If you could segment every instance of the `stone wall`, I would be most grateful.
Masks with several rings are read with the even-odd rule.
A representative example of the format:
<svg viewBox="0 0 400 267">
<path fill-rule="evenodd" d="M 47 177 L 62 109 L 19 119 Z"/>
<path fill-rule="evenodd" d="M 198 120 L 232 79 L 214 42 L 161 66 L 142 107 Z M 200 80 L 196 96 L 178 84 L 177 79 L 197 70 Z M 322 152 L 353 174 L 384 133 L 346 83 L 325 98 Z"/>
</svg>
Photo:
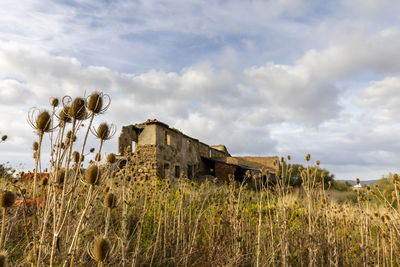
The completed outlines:
<svg viewBox="0 0 400 267">
<path fill-rule="evenodd" d="M 136 145 L 135 152 L 132 161 L 134 165 L 134 169 L 136 174 L 139 175 L 139 178 L 154 178 L 160 175 L 157 172 L 156 150 L 156 146 L 154 145 Z"/>
</svg>

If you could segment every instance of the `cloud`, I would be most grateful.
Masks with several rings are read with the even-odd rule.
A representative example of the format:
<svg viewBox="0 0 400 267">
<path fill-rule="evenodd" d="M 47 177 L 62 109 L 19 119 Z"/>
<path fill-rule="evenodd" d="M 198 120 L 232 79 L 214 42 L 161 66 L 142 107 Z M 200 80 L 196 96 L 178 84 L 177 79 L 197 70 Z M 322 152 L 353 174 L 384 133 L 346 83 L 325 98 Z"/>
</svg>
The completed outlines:
<svg viewBox="0 0 400 267">
<path fill-rule="evenodd" d="M 0 2 L 0 132 L 9 134 L 10 138 L 2 147 L 0 158 L 32 162 L 30 148 L 34 135 L 25 120 L 29 107 L 46 107 L 50 96 L 80 96 L 100 89 L 112 97 L 111 109 L 102 117 L 96 118 L 96 125 L 102 121 L 114 122 L 117 126 L 144 121 L 148 118 L 157 118 L 205 142 L 212 144 L 225 143 L 232 154 L 290 154 L 301 162 L 304 154 L 310 152 L 340 175 L 347 176 L 359 169 L 365 177 L 390 170 L 399 162 L 399 145 L 393 133 L 400 129 L 397 119 L 400 104 L 397 89 L 400 78 L 400 33 L 398 13 L 400 6 L 389 0 L 348 1 L 342 0 L 329 2 L 297 0 L 263 1 L 216 1 L 211 3 L 202 1 L 98 1 L 90 0 L 68 1 L 45 1 L 29 0 L 22 5 L 6 0 Z M 116 151 L 115 139 L 105 145 L 105 151 Z M 91 140 L 89 146 L 98 146 L 97 141 Z"/>
</svg>

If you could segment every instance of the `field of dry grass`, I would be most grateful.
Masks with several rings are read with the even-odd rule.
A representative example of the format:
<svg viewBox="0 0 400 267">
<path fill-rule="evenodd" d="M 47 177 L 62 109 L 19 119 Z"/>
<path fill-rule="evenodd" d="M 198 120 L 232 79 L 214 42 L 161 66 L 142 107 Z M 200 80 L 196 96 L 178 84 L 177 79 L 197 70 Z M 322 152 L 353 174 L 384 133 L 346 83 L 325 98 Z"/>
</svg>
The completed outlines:
<svg viewBox="0 0 400 267">
<path fill-rule="evenodd" d="M 80 167 L 84 159 L 86 139 L 95 137 L 100 141 L 97 150 L 100 156 L 103 143 L 113 136 L 113 127 L 108 124 L 102 124 L 90 133 L 94 117 L 102 114 L 108 108 L 109 98 L 99 93 L 94 93 L 86 99 L 74 99 L 64 98 L 62 107 L 58 108 L 58 101 L 52 101 L 53 110 L 31 113 L 30 121 L 38 136 L 33 146 L 35 153 L 35 173 L 40 172 L 42 138 L 52 132 L 53 136 L 49 179 L 34 177 L 33 181 L 1 179 L 0 205 L 2 209 L 0 244 L 0 266 L 40 266 L 306 266 L 399 266 L 400 234 L 398 178 L 395 174 L 385 193 L 378 187 L 367 187 L 355 193 L 337 193 L 316 182 L 316 172 L 319 162 L 312 166 L 309 154 L 306 158 L 307 167 L 301 173 L 303 182 L 301 188 L 294 190 L 288 183 L 291 174 L 290 161 L 283 159 L 282 179 L 275 185 L 262 181 L 257 177 L 247 176 L 245 183 L 239 184 L 232 179 L 229 183 L 219 184 L 217 180 L 199 182 L 184 178 L 168 181 L 157 179 L 139 180 L 128 162 L 124 169 L 117 169 L 115 155 L 109 154 L 105 163 L 98 155 L 85 171 Z M 76 136 L 83 139 L 83 147 L 74 147 Z M 28 203 L 24 200 L 40 198 L 43 202 Z M 16 196 L 20 201 L 19 205 L 14 205 Z"/>
</svg>

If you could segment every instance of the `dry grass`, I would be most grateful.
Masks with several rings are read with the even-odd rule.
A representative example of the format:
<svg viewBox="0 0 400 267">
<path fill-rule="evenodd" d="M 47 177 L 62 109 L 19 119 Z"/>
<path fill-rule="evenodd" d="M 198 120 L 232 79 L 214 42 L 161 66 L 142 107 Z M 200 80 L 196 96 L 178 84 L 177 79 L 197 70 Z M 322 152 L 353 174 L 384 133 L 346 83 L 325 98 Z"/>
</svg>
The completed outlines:
<svg viewBox="0 0 400 267">
<path fill-rule="evenodd" d="M 356 193 L 336 194 L 315 181 L 316 166 L 308 166 L 302 173 L 303 184 L 301 190 L 294 190 L 284 182 L 290 180 L 290 164 L 281 164 L 289 167 L 281 170 L 283 179 L 276 185 L 264 184 L 256 177 L 247 177 L 247 182 L 239 184 L 232 180 L 229 184 L 217 184 L 213 181 L 197 182 L 184 178 L 168 181 L 156 179 L 143 180 L 138 178 L 129 162 L 124 169 L 117 169 L 114 156 L 110 156 L 110 162 L 102 164 L 94 160 L 87 173 L 80 168 L 83 157 L 73 156 L 74 135 L 84 140 L 80 155 L 87 155 L 85 145 L 95 115 L 106 111 L 98 105 L 108 104 L 96 94 L 96 99 L 87 101 L 92 104 L 91 109 L 82 111 L 81 100 L 75 102 L 66 98 L 62 101 L 67 108 L 71 102 L 75 110 L 69 114 L 70 122 L 64 117 L 56 129 L 54 114 L 58 114 L 55 105 L 51 114 L 51 125 L 37 125 L 38 139 L 35 173 L 39 172 L 42 135 L 51 134 L 52 144 L 50 178 L 47 185 L 39 182 L 2 180 L 1 189 L 13 191 L 20 199 L 30 199 L 35 195 L 45 200 L 45 205 L 22 204 L 4 209 L 4 219 L 2 223 L 3 249 L 2 256 L 7 257 L 9 266 L 246 266 L 373 266 L 398 266 L 400 249 L 400 220 L 396 205 L 398 201 L 397 186 L 389 198 L 377 188 L 366 188 Z M 98 134 L 100 130 L 93 130 L 99 137 L 99 153 L 104 142 L 110 138 L 110 131 L 103 135 Z M 84 128 L 80 124 L 87 118 L 89 122 Z M 396 187 L 399 181 L 392 179 Z"/>
</svg>

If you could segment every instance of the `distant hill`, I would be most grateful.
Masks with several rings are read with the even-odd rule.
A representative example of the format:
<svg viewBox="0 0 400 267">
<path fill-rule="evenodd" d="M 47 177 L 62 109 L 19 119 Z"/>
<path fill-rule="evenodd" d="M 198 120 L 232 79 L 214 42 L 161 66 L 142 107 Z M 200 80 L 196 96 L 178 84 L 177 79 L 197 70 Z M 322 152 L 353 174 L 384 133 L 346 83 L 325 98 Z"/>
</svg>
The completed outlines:
<svg viewBox="0 0 400 267">
<path fill-rule="evenodd" d="M 374 180 L 370 180 L 360 181 L 360 184 L 363 185 L 365 184 L 370 185 L 375 183 L 379 180 L 376 179 Z M 353 185 L 357 184 L 356 183 L 355 180 L 337 180 L 335 181 L 342 182 L 347 182 Z"/>
</svg>

